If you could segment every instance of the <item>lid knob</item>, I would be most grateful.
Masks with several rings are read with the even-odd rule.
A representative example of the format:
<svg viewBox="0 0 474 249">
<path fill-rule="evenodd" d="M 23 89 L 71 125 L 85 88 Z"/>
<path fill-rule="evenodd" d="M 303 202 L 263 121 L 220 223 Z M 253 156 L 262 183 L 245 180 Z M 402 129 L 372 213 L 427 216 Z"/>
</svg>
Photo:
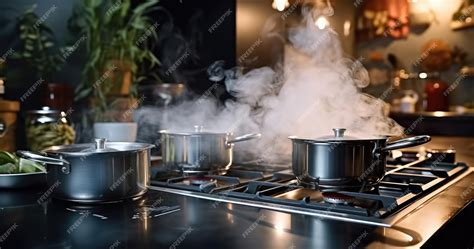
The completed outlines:
<svg viewBox="0 0 474 249">
<path fill-rule="evenodd" d="M 195 132 L 202 132 L 203 130 L 203 126 L 199 125 L 194 125 Z"/>
<path fill-rule="evenodd" d="M 105 144 L 107 140 L 106 138 L 96 138 L 95 141 L 95 149 L 97 150 L 101 150 L 105 149 Z"/>
<path fill-rule="evenodd" d="M 344 134 L 346 130 L 345 128 L 335 128 L 333 129 L 334 133 L 334 136 L 337 138 L 343 138 L 344 136 Z"/>
</svg>

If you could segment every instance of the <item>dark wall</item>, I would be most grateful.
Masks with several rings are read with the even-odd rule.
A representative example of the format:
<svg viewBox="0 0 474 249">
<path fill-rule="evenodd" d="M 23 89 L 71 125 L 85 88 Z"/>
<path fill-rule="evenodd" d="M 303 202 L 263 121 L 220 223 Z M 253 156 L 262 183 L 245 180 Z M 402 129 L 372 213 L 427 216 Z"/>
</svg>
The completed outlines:
<svg viewBox="0 0 474 249">
<path fill-rule="evenodd" d="M 209 65 L 218 60 L 224 60 L 227 68 L 235 66 L 235 51 L 236 47 L 235 30 L 235 0 L 209 0 L 189 1 L 163 0 L 159 3 L 171 14 L 167 16 L 166 12 L 159 11 L 153 15 L 160 24 L 159 31 L 160 40 L 156 51 L 162 63 L 160 74 L 165 82 L 182 82 L 187 84 L 190 89 L 198 93 L 206 91 L 213 83 L 209 81 L 206 71 Z M 176 71 L 169 75 L 166 73 L 180 58 L 184 58 L 183 62 Z M 189 56 L 184 55 L 189 52 Z"/>
<path fill-rule="evenodd" d="M 45 18 L 45 23 L 52 29 L 57 40 L 58 45 L 63 46 L 74 41 L 74 37 L 67 31 L 67 20 L 71 14 L 74 6 L 79 0 L 66 1 L 52 0 L 35 1 L 29 0 L 2 0 L 0 4 L 0 55 L 5 54 L 9 49 L 18 50 L 19 42 L 17 23 L 17 17 L 33 5 L 36 5 L 35 13 L 40 17 L 49 11 L 49 15 Z M 14 100 L 17 100 L 38 80 L 31 70 L 21 63 L 8 56 L 6 59 L 6 67 L 5 71 L 6 77 L 6 98 Z M 55 81 L 66 84 L 75 85 L 80 81 L 81 54 L 79 50 L 73 53 L 61 71 L 55 77 Z M 22 110 L 38 108 L 41 91 L 41 86 L 21 103 Z"/>
<path fill-rule="evenodd" d="M 166 10 L 150 13 L 159 25 L 158 32 L 160 39 L 154 51 L 161 61 L 163 66 L 159 69 L 162 80 L 166 82 L 182 82 L 188 84 L 191 89 L 199 93 L 205 91 L 213 84 L 207 80 L 206 69 L 211 63 L 217 60 L 224 60 L 230 68 L 235 65 L 235 52 L 236 48 L 235 31 L 235 0 L 203 0 L 197 1 L 163 0 L 159 4 Z M 74 44 L 81 34 L 71 34 L 67 28 L 67 22 L 72 13 L 73 7 L 82 2 L 78 0 L 70 1 L 48 0 L 42 1 L 20 0 L 5 0 L 0 2 L 0 20 L 2 24 L 0 28 L 0 55 L 12 48 L 15 50 L 18 45 L 16 21 L 17 16 L 34 4 L 38 5 L 35 12 L 40 17 L 50 9 L 55 8 L 44 21 L 50 26 L 56 36 L 58 45 Z M 24 66 L 7 58 L 7 90 L 9 99 L 18 99 L 37 80 Z M 75 86 L 81 81 L 81 71 L 84 60 L 83 55 L 84 49 L 81 45 L 67 61 L 63 69 L 55 78 L 57 82 Z M 39 106 L 40 91 L 35 91 L 22 105 L 22 109 L 33 109 Z M 170 74 L 166 74 L 167 70 L 180 58 L 184 58 L 178 68 Z M 224 17 L 211 32 L 208 30 L 222 17 Z M 182 56 L 187 52 L 190 56 Z"/>
<path fill-rule="evenodd" d="M 164 10 L 152 12 L 150 16 L 159 24 L 158 32 L 159 40 L 154 48 L 154 52 L 162 63 L 159 73 L 164 82 L 181 82 L 187 84 L 189 89 L 197 96 L 211 87 L 213 83 L 209 81 L 206 70 L 210 64 L 218 60 L 224 60 L 229 68 L 235 66 L 235 53 L 236 49 L 235 26 L 236 0 L 161 0 L 159 4 Z M 0 56 L 11 49 L 16 50 L 19 44 L 19 40 L 17 32 L 17 17 L 34 4 L 37 6 L 35 12 L 40 18 L 49 10 L 50 14 L 44 21 L 53 31 L 57 40 L 57 45 L 61 46 L 74 44 L 81 36 L 81 34 L 74 34 L 68 31 L 67 23 L 75 7 L 83 1 L 79 0 L 36 0 L 1 0 L 0 5 Z M 19 101 L 21 96 L 38 80 L 32 71 L 17 61 L 6 57 L 7 69 L 1 74 L 6 74 L 6 98 Z M 56 82 L 70 85 L 74 88 L 81 80 L 81 73 L 84 62 L 85 49 L 83 43 L 68 58 L 62 70 L 54 77 Z M 23 115 L 25 110 L 41 108 L 40 99 L 45 82 L 38 87 L 25 101 L 21 102 L 21 110 L 17 135 L 19 148 L 24 147 L 23 124 Z M 225 88 L 222 83 L 219 87 L 213 87 L 213 94 L 221 97 L 226 95 Z M 81 110 L 86 106 L 77 106 L 72 116 L 81 116 Z M 181 57 L 181 62 L 172 73 L 165 74 Z M 208 31 L 216 23 L 212 31 Z M 50 12 L 51 8 L 56 9 Z"/>
</svg>

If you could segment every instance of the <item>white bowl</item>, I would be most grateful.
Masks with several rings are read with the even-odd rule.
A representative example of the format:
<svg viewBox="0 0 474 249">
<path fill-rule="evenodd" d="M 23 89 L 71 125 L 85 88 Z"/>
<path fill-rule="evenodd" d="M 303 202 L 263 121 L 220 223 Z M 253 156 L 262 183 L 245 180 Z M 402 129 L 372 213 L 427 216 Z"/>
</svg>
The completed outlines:
<svg viewBox="0 0 474 249">
<path fill-rule="evenodd" d="M 105 122 L 101 123 L 94 123 L 94 138 L 105 138 L 111 142 L 135 142 L 137 134 L 137 123 L 115 122 Z"/>
</svg>

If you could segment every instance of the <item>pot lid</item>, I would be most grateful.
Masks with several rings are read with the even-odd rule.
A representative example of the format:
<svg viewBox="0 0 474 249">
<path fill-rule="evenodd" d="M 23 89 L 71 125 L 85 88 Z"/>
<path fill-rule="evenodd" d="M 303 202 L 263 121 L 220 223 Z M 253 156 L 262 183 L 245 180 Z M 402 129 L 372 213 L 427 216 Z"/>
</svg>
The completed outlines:
<svg viewBox="0 0 474 249">
<path fill-rule="evenodd" d="M 313 139 L 307 139 L 299 138 L 294 136 L 288 137 L 291 139 L 303 140 L 317 142 L 335 142 L 354 141 L 369 141 L 374 140 L 387 139 L 387 137 L 379 136 L 358 137 L 354 136 L 349 136 L 345 135 L 345 133 L 347 129 L 343 128 L 333 128 L 334 135 L 329 135 L 320 137 Z"/>
<path fill-rule="evenodd" d="M 158 132 L 162 134 L 179 135 L 187 136 L 200 135 L 211 135 L 228 136 L 233 134 L 230 132 L 216 132 L 204 130 L 204 127 L 199 125 L 195 125 L 194 127 L 194 131 L 183 131 L 165 130 L 161 130 Z"/>
<path fill-rule="evenodd" d="M 58 153 L 62 154 L 79 156 L 95 154 L 108 153 L 133 152 L 142 150 L 146 149 L 150 149 L 154 147 L 154 145 L 145 143 L 116 142 L 107 142 L 105 138 L 99 138 L 95 139 L 95 143 L 77 144 L 68 145 L 54 146 L 48 148 L 44 150 L 44 152 L 51 153 Z"/>
</svg>

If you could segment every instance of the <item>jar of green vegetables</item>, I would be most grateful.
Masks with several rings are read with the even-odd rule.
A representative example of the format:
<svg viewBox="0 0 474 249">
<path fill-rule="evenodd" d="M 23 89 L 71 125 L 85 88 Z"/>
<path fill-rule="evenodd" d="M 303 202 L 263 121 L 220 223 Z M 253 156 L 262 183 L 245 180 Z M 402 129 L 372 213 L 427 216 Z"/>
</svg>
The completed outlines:
<svg viewBox="0 0 474 249">
<path fill-rule="evenodd" d="M 48 147 L 56 145 L 65 145 L 74 143 L 75 133 L 67 118 L 68 113 L 57 110 L 53 110 L 47 107 L 44 107 L 40 110 L 27 111 L 25 119 L 26 123 L 25 127 L 26 131 L 26 136 L 28 147 L 33 151 L 40 151 Z"/>
</svg>

